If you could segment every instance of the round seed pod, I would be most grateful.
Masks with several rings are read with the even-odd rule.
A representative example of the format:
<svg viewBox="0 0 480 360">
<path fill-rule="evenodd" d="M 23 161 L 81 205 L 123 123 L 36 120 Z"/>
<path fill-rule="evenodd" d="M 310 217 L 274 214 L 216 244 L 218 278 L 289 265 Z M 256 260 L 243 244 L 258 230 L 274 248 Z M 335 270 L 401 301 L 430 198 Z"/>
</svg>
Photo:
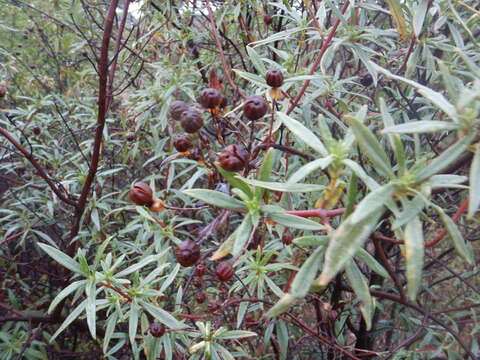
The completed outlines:
<svg viewBox="0 0 480 360">
<path fill-rule="evenodd" d="M 282 235 L 282 236 L 281 240 L 283 244 L 288 246 L 289 245 L 293 242 L 294 237 L 292 233 L 289 229 L 285 229 Z"/>
<path fill-rule="evenodd" d="M 210 109 L 214 109 L 220 105 L 222 101 L 222 97 L 221 92 L 214 88 L 206 88 L 201 91 L 200 98 L 199 100 L 203 107 Z"/>
<path fill-rule="evenodd" d="M 133 185 L 134 186 L 130 189 L 129 194 L 131 201 L 137 205 L 142 206 L 151 206 L 154 200 L 153 197 L 153 191 L 147 183 L 143 182 L 138 182 Z"/>
<path fill-rule="evenodd" d="M 157 338 L 159 338 L 163 336 L 165 332 L 166 328 L 165 327 L 162 323 L 155 322 L 155 323 L 150 324 L 149 330 L 151 335 Z"/>
<path fill-rule="evenodd" d="M 373 79 L 370 73 L 365 73 L 362 77 L 361 75 L 360 82 L 361 84 L 366 87 L 370 86 L 373 82 Z"/>
<path fill-rule="evenodd" d="M 190 108 L 182 113 L 180 121 L 180 123 L 185 132 L 190 133 L 195 133 L 203 127 L 203 120 L 199 112 L 192 108 Z"/>
<path fill-rule="evenodd" d="M 269 25 L 273 22 L 273 18 L 272 15 L 268 14 L 266 14 L 263 16 L 263 20 L 264 22 L 267 26 Z"/>
<path fill-rule="evenodd" d="M 189 135 L 183 134 L 182 135 L 178 135 L 174 140 L 173 144 L 175 149 L 180 152 L 185 152 L 191 148 L 192 146 L 192 142 Z"/>
<path fill-rule="evenodd" d="M 235 272 L 233 267 L 231 263 L 227 261 L 222 261 L 217 265 L 216 269 L 216 273 L 217 277 L 221 282 L 225 282 L 231 279 Z"/>
<path fill-rule="evenodd" d="M 175 256 L 177 260 L 182 266 L 187 267 L 194 265 L 198 260 L 200 256 L 200 249 L 197 243 L 191 240 L 184 240 L 176 247 L 175 252 Z"/>
<path fill-rule="evenodd" d="M 220 166 L 224 169 L 228 171 L 239 171 L 243 169 L 247 164 L 249 159 L 249 155 L 246 149 L 241 145 L 234 144 L 226 147 L 221 151 L 219 158 Z"/>
<path fill-rule="evenodd" d="M 170 108 L 170 114 L 173 119 L 177 121 L 181 119 L 181 116 L 183 112 L 189 109 L 189 105 L 186 103 L 182 101 L 176 100 L 171 103 Z"/>
<path fill-rule="evenodd" d="M 280 70 L 276 69 L 271 69 L 269 70 L 268 70 L 265 76 L 266 81 L 268 85 L 274 88 L 278 88 L 278 87 L 282 86 L 284 79 L 283 73 Z"/>
<path fill-rule="evenodd" d="M 34 126 L 32 130 L 34 134 L 38 136 L 39 135 L 41 134 L 41 128 L 38 126 Z"/>
<path fill-rule="evenodd" d="M 206 268 L 204 264 L 198 264 L 195 269 L 194 274 L 194 275 L 199 277 L 203 276 L 206 272 L 207 269 Z"/>
<path fill-rule="evenodd" d="M 203 286 L 203 282 L 202 280 L 199 276 L 195 276 L 192 280 L 193 287 L 194 286 L 198 288 L 202 288 Z"/>
<path fill-rule="evenodd" d="M 246 118 L 253 121 L 258 119 L 262 117 L 267 113 L 268 109 L 268 105 L 262 96 L 256 95 L 248 96 L 245 103 L 243 107 L 243 112 Z"/>
</svg>

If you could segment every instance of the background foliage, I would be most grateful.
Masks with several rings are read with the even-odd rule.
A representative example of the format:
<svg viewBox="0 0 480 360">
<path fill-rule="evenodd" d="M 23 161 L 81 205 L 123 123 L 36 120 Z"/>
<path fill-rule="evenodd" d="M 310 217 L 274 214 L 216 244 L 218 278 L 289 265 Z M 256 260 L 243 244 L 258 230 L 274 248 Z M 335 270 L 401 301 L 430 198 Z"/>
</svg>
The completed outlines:
<svg viewBox="0 0 480 360">
<path fill-rule="evenodd" d="M 0 358 L 5 359 L 237 359 L 374 359 L 475 359 L 480 357 L 478 307 L 480 302 L 478 277 L 480 181 L 480 8 L 476 1 L 425 0 L 301 1 L 182 1 L 0 0 L 0 269 Z M 228 105 L 214 116 L 199 106 L 206 126 L 193 136 L 194 148 L 179 154 L 173 146 L 175 136 L 184 132 L 168 111 L 174 99 L 194 103 L 206 87 L 217 87 L 227 97 Z M 245 144 L 251 159 L 243 172 L 230 173 L 217 164 L 219 151 L 229 144 Z M 135 181 L 147 181 L 166 207 L 157 213 L 131 203 L 127 194 Z M 202 256 L 195 267 L 181 267 L 173 250 L 186 238 L 198 242 Z M 269 113 L 252 123 L 241 114 L 246 95 L 261 94 L 269 103 Z M 283 71 L 282 99 L 273 100 L 264 76 L 270 68 Z M 220 282 L 215 269 L 222 260 L 234 266 L 234 277 Z M 164 334 L 157 336 L 151 324 L 166 326 Z"/>
</svg>

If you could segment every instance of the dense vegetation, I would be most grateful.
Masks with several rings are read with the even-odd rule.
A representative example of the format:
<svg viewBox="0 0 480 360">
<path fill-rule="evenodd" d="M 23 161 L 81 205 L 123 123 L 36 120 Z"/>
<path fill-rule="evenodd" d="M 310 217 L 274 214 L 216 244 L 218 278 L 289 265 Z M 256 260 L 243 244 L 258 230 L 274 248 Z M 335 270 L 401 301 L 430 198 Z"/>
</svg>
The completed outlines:
<svg viewBox="0 0 480 360">
<path fill-rule="evenodd" d="M 480 7 L 477 1 L 426 0 L 300 1 L 226 0 L 222 1 L 110 0 L 0 0 L 0 359 L 478 359 L 480 355 L 479 285 L 480 223 Z"/>
</svg>

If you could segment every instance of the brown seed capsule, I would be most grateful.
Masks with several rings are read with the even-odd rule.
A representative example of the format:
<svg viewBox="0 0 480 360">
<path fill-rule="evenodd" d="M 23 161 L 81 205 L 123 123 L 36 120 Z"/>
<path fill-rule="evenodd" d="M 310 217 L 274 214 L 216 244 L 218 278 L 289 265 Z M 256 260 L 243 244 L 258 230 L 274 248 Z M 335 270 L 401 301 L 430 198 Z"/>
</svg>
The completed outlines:
<svg viewBox="0 0 480 360">
<path fill-rule="evenodd" d="M 197 287 L 198 288 L 202 288 L 203 286 L 203 282 L 201 278 L 197 276 L 195 276 L 192 281 L 193 286 Z"/>
<path fill-rule="evenodd" d="M 180 121 L 181 125 L 185 132 L 190 133 L 194 133 L 198 131 L 203 125 L 203 120 L 199 112 L 192 108 L 190 108 L 182 113 Z"/>
<path fill-rule="evenodd" d="M 159 338 L 163 336 L 165 332 L 165 326 L 161 323 L 156 322 L 151 324 L 150 325 L 149 330 L 151 335 L 155 337 Z"/>
<path fill-rule="evenodd" d="M 281 240 L 283 244 L 288 246 L 289 245 L 291 244 L 294 238 L 293 234 L 292 233 L 289 229 L 285 229 L 282 235 L 282 236 Z"/>
<path fill-rule="evenodd" d="M 197 243 L 191 240 L 184 240 L 179 244 L 175 250 L 175 256 L 177 260 L 182 266 L 187 267 L 194 265 L 198 260 L 200 256 L 200 249 Z"/>
<path fill-rule="evenodd" d="M 206 268 L 204 264 L 198 264 L 195 269 L 194 274 L 195 275 L 199 277 L 203 276 L 206 272 L 207 269 Z"/>
<path fill-rule="evenodd" d="M 207 299 L 207 297 L 205 293 L 204 292 L 200 292 L 195 295 L 195 296 L 197 303 L 201 304 L 205 302 Z"/>
<path fill-rule="evenodd" d="M 164 203 L 159 199 L 154 199 L 152 205 L 150 205 L 149 210 L 156 213 L 161 211 L 165 209 Z"/>
<path fill-rule="evenodd" d="M 34 134 L 38 136 L 39 135 L 41 134 L 41 128 L 37 126 L 34 126 L 32 130 Z"/>
<path fill-rule="evenodd" d="M 202 155 L 201 148 L 200 150 L 197 146 L 196 148 L 192 149 L 189 153 L 187 157 L 192 160 L 197 161 L 203 160 L 202 159 Z"/>
<path fill-rule="evenodd" d="M 142 206 L 151 206 L 153 203 L 153 191 L 147 183 L 143 182 L 138 182 L 134 184 L 129 193 L 131 201 L 137 205 Z"/>
<path fill-rule="evenodd" d="M 250 120 L 256 120 L 262 117 L 266 114 L 268 110 L 268 106 L 266 102 L 262 96 L 257 95 L 253 95 L 248 97 L 247 98 L 243 108 L 244 115 Z"/>
<path fill-rule="evenodd" d="M 127 141 L 131 142 L 135 141 L 136 137 L 135 133 L 128 133 L 126 138 L 127 140 Z"/>
<path fill-rule="evenodd" d="M 200 98 L 200 102 L 202 106 L 209 109 L 213 109 L 217 107 L 221 104 L 222 99 L 222 95 L 221 94 L 217 89 L 213 88 L 206 88 L 201 91 Z"/>
<path fill-rule="evenodd" d="M 370 73 L 366 73 L 360 78 L 360 82 L 363 86 L 367 87 L 371 85 L 373 81 L 373 79 Z"/>
<path fill-rule="evenodd" d="M 228 171 L 239 171 L 243 169 L 247 164 L 249 159 L 249 155 L 246 149 L 241 145 L 234 144 L 226 147 L 222 150 L 219 157 L 219 161 L 222 168 Z"/>
<path fill-rule="evenodd" d="M 185 152 L 191 148 L 192 146 L 192 142 L 189 135 L 183 134 L 182 135 L 178 135 L 174 140 L 174 146 L 177 151 L 181 152 Z"/>
<path fill-rule="evenodd" d="M 281 71 L 277 69 L 271 69 L 269 70 L 268 70 L 265 76 L 266 81 L 268 85 L 274 88 L 278 88 L 278 87 L 282 86 L 284 79 L 283 75 Z"/>
<path fill-rule="evenodd" d="M 269 25 L 273 22 L 273 18 L 272 15 L 268 14 L 266 14 L 263 16 L 263 20 L 264 22 L 267 26 Z"/>
<path fill-rule="evenodd" d="M 231 263 L 227 261 L 222 261 L 217 265 L 216 270 L 216 274 L 219 280 L 223 282 L 225 282 L 231 279 L 235 272 Z"/>
<path fill-rule="evenodd" d="M 176 100 L 171 103 L 170 108 L 170 114 L 173 119 L 179 121 L 181 118 L 182 113 L 189 109 L 189 105 L 186 103 L 182 101 Z"/>
</svg>

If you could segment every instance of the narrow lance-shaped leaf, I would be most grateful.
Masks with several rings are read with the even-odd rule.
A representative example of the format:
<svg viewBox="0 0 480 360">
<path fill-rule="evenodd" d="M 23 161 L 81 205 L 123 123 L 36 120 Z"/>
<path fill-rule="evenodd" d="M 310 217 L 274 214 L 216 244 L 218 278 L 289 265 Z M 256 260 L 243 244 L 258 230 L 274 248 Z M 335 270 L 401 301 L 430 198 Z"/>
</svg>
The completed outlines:
<svg viewBox="0 0 480 360">
<path fill-rule="evenodd" d="M 84 273 L 79 263 L 78 263 L 69 256 L 57 249 L 51 246 L 42 243 L 38 243 L 38 246 L 43 250 L 51 257 L 56 261 L 65 267 L 73 272 L 84 275 Z"/>
<path fill-rule="evenodd" d="M 287 182 L 291 184 L 300 181 L 314 171 L 318 169 L 323 169 L 330 165 L 333 159 L 332 155 L 327 157 L 318 159 L 308 163 L 303 166 L 290 176 Z"/>
<path fill-rule="evenodd" d="M 323 158 L 329 155 L 325 147 L 319 138 L 310 130 L 298 121 L 279 111 L 277 114 L 279 118 L 291 132 L 295 134 L 298 138 L 319 153 Z"/>
<path fill-rule="evenodd" d="M 284 213 L 272 213 L 268 215 L 270 219 L 284 226 L 289 227 L 300 229 L 309 230 L 323 230 L 326 228 L 323 225 L 313 221 L 306 218 Z"/>
<path fill-rule="evenodd" d="M 367 330 L 371 330 L 372 320 L 372 316 L 374 308 L 373 304 L 373 300 L 370 293 L 367 281 L 354 261 L 350 260 L 345 266 L 345 270 L 348 281 L 357 297 L 361 302 L 360 308 L 366 324 Z"/>
<path fill-rule="evenodd" d="M 451 239 L 453 243 L 454 247 L 459 254 L 463 258 L 471 265 L 474 265 L 473 250 L 465 240 L 462 235 L 454 221 L 438 206 L 434 206 L 439 215 L 441 220 Z"/>
<path fill-rule="evenodd" d="M 188 190 L 185 190 L 182 192 L 191 197 L 195 198 L 208 204 L 222 208 L 237 210 L 247 210 L 245 203 L 218 191 L 202 189 L 192 189 Z"/>
<path fill-rule="evenodd" d="M 471 164 L 470 171 L 470 196 L 469 201 L 468 216 L 473 219 L 474 214 L 478 209 L 480 205 L 480 144 L 478 144 Z"/>
<path fill-rule="evenodd" d="M 397 0 L 386 0 L 391 14 L 394 19 L 397 29 L 397 31 L 402 39 L 404 41 L 408 39 L 408 35 L 407 28 L 403 12 L 401 8 L 400 2 Z"/>
<path fill-rule="evenodd" d="M 70 313 L 55 333 L 50 339 L 50 343 L 52 343 L 57 336 L 71 324 L 74 320 L 78 318 L 85 308 L 86 304 L 86 300 L 82 302 L 72 311 Z"/>
<path fill-rule="evenodd" d="M 188 327 L 176 319 L 170 314 L 161 308 L 153 305 L 141 300 L 138 304 L 147 311 L 155 318 L 168 327 L 174 329 L 178 329 Z"/>
<path fill-rule="evenodd" d="M 81 281 L 76 281 L 72 283 L 62 290 L 55 298 L 52 302 L 49 307 L 48 311 L 49 315 L 61 301 L 73 292 L 75 291 L 86 283 L 86 280 L 79 280 Z"/>
<path fill-rule="evenodd" d="M 360 222 L 353 222 L 351 214 L 331 235 L 329 245 L 326 251 L 323 269 L 318 281 L 319 285 L 323 286 L 327 285 L 330 281 L 343 267 L 352 257 L 368 237 L 374 230 L 383 211 L 383 206 L 367 218 Z"/>
<path fill-rule="evenodd" d="M 360 248 L 355 255 L 355 257 L 356 257 L 362 261 L 368 267 L 373 271 L 379 275 L 385 278 L 389 277 L 388 273 L 382 265 L 366 250 L 362 248 Z"/>
<path fill-rule="evenodd" d="M 398 169 L 397 174 L 403 174 L 405 170 L 405 153 L 403 144 L 398 134 L 393 134 L 389 133 L 388 136 L 389 140 L 394 152 L 397 162 Z M 385 128 L 389 128 L 395 125 L 394 121 L 389 112 L 385 100 L 382 98 L 380 98 L 380 109 L 382 116 L 382 118 Z M 382 131 L 385 132 L 386 130 Z"/>
<path fill-rule="evenodd" d="M 277 151 L 271 147 L 265 154 L 263 159 L 262 164 L 258 171 L 257 176 L 257 180 L 260 182 L 269 182 L 271 178 L 273 167 L 275 163 Z M 265 189 L 258 185 L 255 189 L 255 195 L 257 199 L 262 199 Z"/>
<path fill-rule="evenodd" d="M 370 193 L 359 203 L 357 207 L 354 211 L 351 216 L 351 220 L 353 223 L 360 222 L 367 218 L 374 213 L 380 208 L 386 205 L 386 203 L 390 200 L 395 188 L 393 184 L 387 184 L 377 189 Z"/>
<path fill-rule="evenodd" d="M 422 168 L 416 175 L 416 179 L 417 183 L 423 182 L 432 176 L 440 172 L 446 168 L 458 158 L 468 147 L 476 134 L 472 133 L 464 137 L 458 141 L 453 145 L 444 151 L 438 156 L 430 162 L 427 166 Z"/>
<path fill-rule="evenodd" d="M 251 190 L 250 186 L 240 179 L 236 178 L 237 173 L 228 171 L 224 169 L 220 166 L 218 162 L 216 163 L 215 164 L 216 168 L 232 187 L 237 188 L 244 192 L 247 196 L 248 198 L 252 198 L 253 196 L 252 190 Z"/>
<path fill-rule="evenodd" d="M 289 183 L 268 182 L 255 180 L 251 179 L 247 179 L 237 175 L 237 178 L 241 179 L 247 183 L 252 185 L 259 189 L 268 189 L 273 191 L 288 192 L 306 192 L 321 191 L 325 189 L 325 186 L 321 185 L 311 184 Z"/>
<path fill-rule="evenodd" d="M 410 300 L 414 301 L 421 285 L 423 264 L 424 260 L 424 242 L 422 224 L 418 216 L 417 216 L 406 225 L 404 234 L 405 240 L 406 273 L 407 281 L 407 293 Z"/>
<path fill-rule="evenodd" d="M 390 165 L 388 157 L 386 153 L 381 145 L 378 141 L 374 134 L 368 128 L 355 118 L 351 118 L 351 127 L 358 142 L 361 148 L 373 164 L 377 170 L 379 170 L 382 174 L 390 177 L 394 176 L 392 169 Z"/>
<path fill-rule="evenodd" d="M 460 129 L 461 127 L 459 124 L 450 122 L 443 121 L 427 120 L 420 121 L 414 121 L 406 123 L 393 126 L 387 128 L 382 131 L 384 133 L 428 133 L 440 131 L 448 131 Z"/>
<path fill-rule="evenodd" d="M 235 241 L 233 245 L 233 251 L 232 253 L 234 256 L 240 254 L 245 246 L 250 237 L 252 230 L 253 226 L 252 222 L 252 218 L 250 214 L 247 214 L 238 228 L 238 230 L 236 233 Z"/>
</svg>

